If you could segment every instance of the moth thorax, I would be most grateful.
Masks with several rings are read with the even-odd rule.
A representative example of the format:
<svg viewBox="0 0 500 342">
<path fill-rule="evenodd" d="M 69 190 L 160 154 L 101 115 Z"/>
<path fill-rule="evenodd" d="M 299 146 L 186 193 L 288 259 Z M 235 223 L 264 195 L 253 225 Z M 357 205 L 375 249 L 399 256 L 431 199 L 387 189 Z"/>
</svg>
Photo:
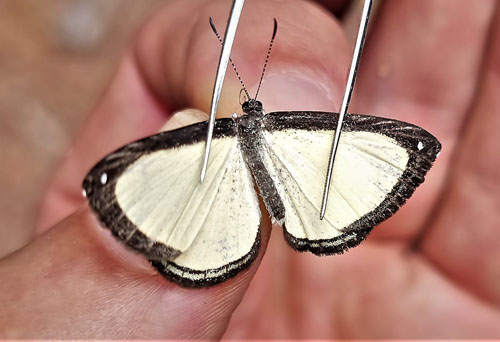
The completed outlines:
<svg viewBox="0 0 500 342">
<path fill-rule="evenodd" d="M 247 134 L 252 134 L 259 130 L 260 128 L 261 121 L 261 117 L 262 113 L 256 112 L 251 112 L 239 118 L 238 122 L 238 126 L 240 131 L 240 133 Z"/>
</svg>

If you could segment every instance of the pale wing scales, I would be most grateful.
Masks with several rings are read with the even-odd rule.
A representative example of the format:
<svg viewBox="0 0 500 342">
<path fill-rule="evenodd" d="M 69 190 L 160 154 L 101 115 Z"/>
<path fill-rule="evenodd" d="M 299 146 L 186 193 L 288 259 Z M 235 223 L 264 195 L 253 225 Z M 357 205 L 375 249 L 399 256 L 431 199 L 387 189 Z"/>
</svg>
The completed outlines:
<svg viewBox="0 0 500 342">
<path fill-rule="evenodd" d="M 337 154 L 328 208 L 324 220 L 319 220 L 319 210 L 322 198 L 324 182 L 333 134 L 333 131 L 314 131 L 290 129 L 264 133 L 268 144 L 267 163 L 279 190 L 280 195 L 285 203 L 286 214 L 285 225 L 287 232 L 297 239 L 318 240 L 329 240 L 341 235 L 345 228 L 376 208 L 392 189 L 405 169 L 409 157 L 407 151 L 398 145 L 394 139 L 377 133 L 356 131 L 343 133 Z"/>
<path fill-rule="evenodd" d="M 235 122 L 230 119 L 218 119 L 216 123 L 207 173 L 204 183 L 200 184 L 201 157 L 204 152 L 207 123 L 200 123 L 173 131 L 158 134 L 127 145 L 106 157 L 95 165 L 84 180 L 83 187 L 92 208 L 104 226 L 127 245 L 147 256 L 154 266 L 169 279 L 188 286 L 201 286 L 215 284 L 235 275 L 249 265 L 257 255 L 260 244 L 260 207 L 251 176 L 238 144 Z"/>
<path fill-rule="evenodd" d="M 208 177 L 201 186 L 199 182 L 200 164 L 198 156 L 203 155 L 204 143 L 201 142 L 176 148 L 167 149 L 147 154 L 139 158 L 126 169 L 116 183 L 115 194 L 118 203 L 129 220 L 144 234 L 154 241 L 162 243 L 183 253 L 191 244 L 202 224 L 214 199 L 221 181 L 224 170 L 227 166 L 227 159 L 233 152 L 237 144 L 236 138 L 214 139 L 213 146 L 213 152 L 210 160 Z"/>
<path fill-rule="evenodd" d="M 205 144 L 201 142 L 176 148 L 163 150 L 148 154 L 139 158 L 126 169 L 116 183 L 115 192 L 117 201 L 129 220 L 144 234 L 152 240 L 179 251 L 179 255 L 174 260 L 158 260 L 153 263 L 162 273 L 187 285 L 191 283 L 199 285 L 214 283 L 235 273 L 248 264 L 256 255 L 259 244 L 260 209 L 250 172 L 243 159 L 236 137 L 213 139 L 209 165 L 204 183 L 200 186 L 199 179 L 201 164 L 198 156 L 202 155 Z"/>
<path fill-rule="evenodd" d="M 228 167 L 222 173 L 221 181 L 215 199 L 211 204 L 210 210 L 204 219 L 202 226 L 190 247 L 174 261 L 177 266 L 202 270 L 219 268 L 248 254 L 251 250 L 256 240 L 260 223 L 260 208 L 250 173 L 244 161 L 240 150 L 238 149 L 231 156 L 227 163 Z"/>
</svg>

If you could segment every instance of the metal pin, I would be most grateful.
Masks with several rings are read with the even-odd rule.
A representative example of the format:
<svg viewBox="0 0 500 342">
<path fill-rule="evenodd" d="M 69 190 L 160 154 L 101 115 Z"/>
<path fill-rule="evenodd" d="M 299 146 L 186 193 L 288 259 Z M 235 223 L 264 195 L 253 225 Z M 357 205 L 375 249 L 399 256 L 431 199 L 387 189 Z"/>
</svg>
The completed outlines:
<svg viewBox="0 0 500 342">
<path fill-rule="evenodd" d="M 367 31 L 373 0 L 365 0 L 358 33 L 355 46 L 351 65 L 347 81 L 346 87 L 340 112 L 334 140 L 331 151 L 330 156 L 322 203 L 320 214 L 320 220 L 324 218 L 326 210 L 331 181 L 334 162 L 338 146 L 344 118 L 347 113 L 351 98 L 360 62 L 361 55 Z"/>
<path fill-rule="evenodd" d="M 237 28 L 244 3 L 244 0 L 234 0 L 233 3 L 224 38 L 224 41 L 217 71 L 212 97 L 208 130 L 203 163 L 200 179 L 200 183 L 202 184 L 205 178 L 207 170 L 210 151 L 217 109 L 228 64 Z"/>
</svg>

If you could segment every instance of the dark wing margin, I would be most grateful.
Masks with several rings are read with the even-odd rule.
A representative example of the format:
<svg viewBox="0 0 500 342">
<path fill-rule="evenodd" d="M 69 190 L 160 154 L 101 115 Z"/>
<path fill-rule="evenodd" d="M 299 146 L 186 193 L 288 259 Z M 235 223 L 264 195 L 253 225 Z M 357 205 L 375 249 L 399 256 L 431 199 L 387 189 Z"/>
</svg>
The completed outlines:
<svg viewBox="0 0 500 342">
<path fill-rule="evenodd" d="M 152 260 L 151 263 L 160 273 L 168 279 L 187 287 L 198 287 L 214 285 L 225 281 L 235 276 L 244 269 L 250 266 L 257 257 L 261 241 L 261 229 L 259 227 L 255 241 L 249 253 L 235 261 L 225 266 L 207 271 L 199 271 L 180 266 L 172 262 L 168 262 L 157 260 Z"/>
<path fill-rule="evenodd" d="M 345 119 L 343 128 L 345 132 L 363 131 L 377 133 L 393 138 L 400 146 L 406 149 L 409 159 L 405 170 L 391 191 L 376 209 L 366 214 L 350 225 L 343 229 L 343 234 L 332 239 L 313 240 L 297 238 L 288 233 L 285 225 L 284 230 L 285 239 L 291 247 L 299 251 L 309 251 L 318 255 L 339 254 L 344 252 L 349 248 L 356 246 L 362 242 L 374 227 L 392 216 L 412 195 L 417 187 L 423 182 L 426 175 L 441 150 L 441 145 L 435 137 L 420 127 L 401 121 L 368 115 L 348 114 Z M 265 130 L 270 132 L 289 129 L 313 131 L 335 131 L 338 120 L 338 113 L 298 111 L 296 112 L 275 112 L 267 114 L 264 122 Z M 332 133 L 332 143 L 334 137 Z M 326 168 L 324 176 L 326 177 Z"/>
<path fill-rule="evenodd" d="M 170 261 L 175 259 L 179 255 L 180 251 L 150 239 L 144 234 L 130 221 L 122 210 L 115 196 L 115 184 L 124 171 L 140 157 L 157 151 L 180 147 L 200 142 L 205 141 L 208 125 L 206 121 L 171 131 L 163 132 L 126 145 L 105 157 L 90 170 L 83 182 L 83 193 L 87 197 L 91 208 L 103 226 L 111 231 L 114 236 L 127 246 L 147 257 L 158 271 L 167 278 L 182 285 L 194 287 L 213 285 L 235 275 L 243 269 L 249 266 L 256 257 L 260 243 L 260 230 L 250 253 L 226 266 L 213 270 L 199 271 L 181 267 Z M 237 134 L 236 123 L 231 119 L 217 119 L 214 131 L 214 138 L 233 137 Z M 198 280 L 194 281 L 181 275 L 184 274 L 189 275 L 196 275 Z"/>
</svg>

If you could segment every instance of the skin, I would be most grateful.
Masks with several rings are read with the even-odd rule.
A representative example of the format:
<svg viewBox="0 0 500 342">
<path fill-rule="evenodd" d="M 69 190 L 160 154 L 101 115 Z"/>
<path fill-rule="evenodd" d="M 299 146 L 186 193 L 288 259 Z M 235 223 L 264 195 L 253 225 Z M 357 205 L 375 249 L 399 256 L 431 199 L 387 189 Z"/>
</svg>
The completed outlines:
<svg viewBox="0 0 500 342">
<path fill-rule="evenodd" d="M 177 108 L 192 107 L 208 111 L 219 46 L 207 23 L 211 15 L 222 32 L 230 2 L 219 0 L 172 1 L 143 27 L 123 58 L 111 84 L 88 119 L 48 188 L 33 243 L 0 261 L 0 337 L 5 338 L 221 338 L 500 338 L 500 190 L 498 183 L 500 165 L 497 132 L 500 128 L 500 11 L 497 0 L 441 0 L 386 0 L 373 19 L 351 111 L 379 115 L 411 122 L 431 131 L 443 144 L 443 151 L 424 183 L 404 208 L 394 217 L 376 229 L 362 245 L 341 256 L 319 258 L 291 250 L 283 240 L 281 229 L 264 222 L 263 243 L 258 260 L 244 273 L 218 286 L 205 289 L 184 289 L 159 277 L 142 257 L 124 249 L 99 226 L 80 195 L 81 180 L 92 165 L 109 152 L 130 141 L 156 132 Z M 268 112 L 276 110 L 338 110 L 351 51 L 342 23 L 331 12 L 309 1 L 256 0 L 246 3 L 232 55 L 252 95 L 256 88 L 275 15 L 280 27 L 260 98 Z M 238 109 L 240 85 L 229 70 L 219 113 L 231 113 Z M 325 1 L 332 10 L 339 8 L 345 1 Z"/>
</svg>

